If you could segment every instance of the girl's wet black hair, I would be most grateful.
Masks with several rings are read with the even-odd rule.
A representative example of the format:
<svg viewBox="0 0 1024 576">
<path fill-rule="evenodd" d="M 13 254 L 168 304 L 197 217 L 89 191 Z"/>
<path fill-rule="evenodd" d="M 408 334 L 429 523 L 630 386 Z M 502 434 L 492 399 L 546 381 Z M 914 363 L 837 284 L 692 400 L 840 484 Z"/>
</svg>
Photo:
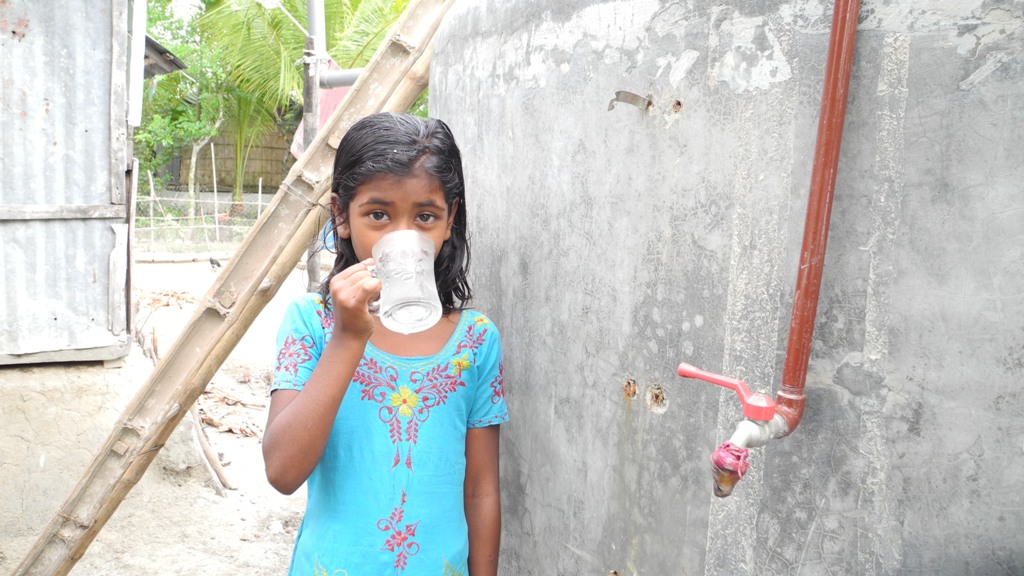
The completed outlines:
<svg viewBox="0 0 1024 576">
<path fill-rule="evenodd" d="M 352 125 L 342 139 L 336 153 L 332 178 L 332 207 L 330 219 L 330 229 L 337 251 L 336 263 L 319 290 L 326 305 L 329 301 L 329 284 L 334 275 L 358 262 L 350 240 L 340 238 L 337 227 L 348 215 L 349 205 L 358 188 L 373 178 L 384 175 L 404 178 L 421 171 L 434 176 L 441 185 L 449 211 L 456 209 L 450 238 L 444 242 L 434 263 L 436 283 L 444 314 L 461 309 L 473 298 L 466 278 L 470 260 L 470 250 L 466 226 L 467 212 L 461 154 L 450 129 L 442 120 L 385 112 L 364 117 Z"/>
</svg>

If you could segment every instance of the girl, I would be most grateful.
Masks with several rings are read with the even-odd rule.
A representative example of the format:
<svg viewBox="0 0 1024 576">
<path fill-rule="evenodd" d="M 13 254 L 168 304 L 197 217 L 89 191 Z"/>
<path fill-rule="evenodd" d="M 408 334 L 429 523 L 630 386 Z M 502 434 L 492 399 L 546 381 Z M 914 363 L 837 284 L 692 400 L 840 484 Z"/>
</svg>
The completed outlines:
<svg viewBox="0 0 1024 576">
<path fill-rule="evenodd" d="M 436 575 L 495 576 L 501 531 L 498 466 L 499 424 L 509 419 L 503 396 L 502 355 L 499 334 L 487 316 L 465 308 L 472 295 L 466 277 L 470 257 L 461 155 L 448 126 L 439 120 L 382 112 L 356 121 L 339 144 L 333 169 L 331 223 L 338 256 L 320 294 L 304 295 L 291 304 L 278 335 L 278 356 L 263 447 L 267 478 L 278 491 L 289 494 L 308 481 L 308 506 L 294 546 L 291 576 Z M 412 228 L 430 237 L 435 243 L 435 278 L 444 313 L 439 323 L 425 331 L 407 336 L 389 331 L 367 308 L 382 286 L 369 270 L 372 245 L 387 232 Z"/>
</svg>

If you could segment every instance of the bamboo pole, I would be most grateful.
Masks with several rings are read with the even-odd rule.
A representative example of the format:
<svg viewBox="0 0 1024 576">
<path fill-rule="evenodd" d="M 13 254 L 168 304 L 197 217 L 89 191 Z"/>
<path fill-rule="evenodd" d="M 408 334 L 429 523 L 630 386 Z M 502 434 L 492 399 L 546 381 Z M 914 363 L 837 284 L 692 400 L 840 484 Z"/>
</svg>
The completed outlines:
<svg viewBox="0 0 1024 576">
<path fill-rule="evenodd" d="M 325 126 L 289 172 L 274 198 L 205 296 L 179 338 L 129 404 L 93 462 L 12 576 L 64 576 L 71 570 L 122 501 L 139 480 L 189 408 L 194 403 L 261 310 L 274 295 L 318 229 L 320 203 L 329 195 L 329 178 L 336 147 L 345 131 L 359 118 L 381 110 L 406 110 L 421 91 L 414 82 L 399 90 L 408 73 L 425 54 L 429 63 L 429 46 L 441 21 L 455 0 L 412 0 L 401 18 Z"/>
<path fill-rule="evenodd" d="M 432 59 L 432 44 L 425 49 L 422 55 L 400 84 L 384 106 L 384 110 L 396 111 L 401 110 L 406 110 L 426 88 L 429 82 L 429 72 Z"/>
</svg>

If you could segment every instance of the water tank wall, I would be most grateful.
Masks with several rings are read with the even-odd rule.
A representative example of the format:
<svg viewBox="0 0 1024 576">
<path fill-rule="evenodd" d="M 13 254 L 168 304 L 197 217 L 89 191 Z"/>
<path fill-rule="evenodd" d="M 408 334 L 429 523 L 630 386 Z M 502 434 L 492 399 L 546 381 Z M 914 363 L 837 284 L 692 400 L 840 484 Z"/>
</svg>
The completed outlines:
<svg viewBox="0 0 1024 576">
<path fill-rule="evenodd" d="M 1024 2 L 1005 0 L 864 0 L 861 15 L 830 237 L 808 378 L 806 417 L 793 435 L 752 452 L 752 470 L 727 500 L 712 496 L 708 455 L 731 434 L 741 412 L 732 392 L 674 375 L 680 361 L 746 380 L 754 389 L 773 394 L 779 386 L 800 250 L 832 10 L 830 1 L 482 0 L 456 3 L 437 39 L 431 78 L 431 113 L 450 122 L 465 154 L 476 304 L 495 318 L 506 347 L 506 392 L 513 418 L 501 431 L 504 532 L 501 573 L 515 576 L 563 574 L 987 574 L 1023 572 L 1024 412 L 1024 152 Z M 634 106 L 620 90 L 650 100 L 650 106 Z M 623 390 L 631 380 L 639 392 L 631 399 Z"/>
</svg>

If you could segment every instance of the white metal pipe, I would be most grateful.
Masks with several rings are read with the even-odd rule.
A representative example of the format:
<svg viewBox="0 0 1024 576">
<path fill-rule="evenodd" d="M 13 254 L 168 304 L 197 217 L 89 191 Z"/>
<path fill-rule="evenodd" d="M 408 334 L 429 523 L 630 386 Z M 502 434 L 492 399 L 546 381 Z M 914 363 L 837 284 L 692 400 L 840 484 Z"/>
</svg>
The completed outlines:
<svg viewBox="0 0 1024 576">
<path fill-rule="evenodd" d="M 307 0 L 308 24 L 308 34 L 313 40 L 313 49 L 315 56 L 320 57 L 326 56 L 326 47 L 325 14 L 323 0 Z"/>
<path fill-rule="evenodd" d="M 787 431 L 787 425 L 785 419 L 776 414 L 770 421 L 757 421 L 745 419 L 738 423 L 734 432 L 729 441 L 740 448 L 755 448 L 767 444 L 770 440 L 784 437 Z"/>
<path fill-rule="evenodd" d="M 363 72 L 363 68 L 354 68 L 356 69 L 334 70 L 321 70 L 319 81 L 320 88 L 332 88 L 344 86 L 352 86 Z"/>
</svg>

